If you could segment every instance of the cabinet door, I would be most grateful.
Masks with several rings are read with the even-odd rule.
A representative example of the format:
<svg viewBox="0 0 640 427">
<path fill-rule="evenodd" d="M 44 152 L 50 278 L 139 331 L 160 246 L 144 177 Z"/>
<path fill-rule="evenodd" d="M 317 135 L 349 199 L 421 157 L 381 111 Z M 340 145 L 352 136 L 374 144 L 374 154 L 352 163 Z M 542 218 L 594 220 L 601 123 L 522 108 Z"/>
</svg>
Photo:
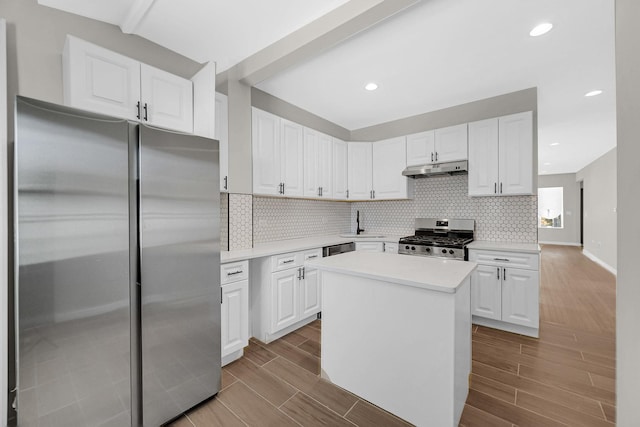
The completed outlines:
<svg viewBox="0 0 640 427">
<path fill-rule="evenodd" d="M 319 277 L 319 271 L 315 269 L 304 268 L 304 277 L 301 283 L 301 299 L 300 301 L 301 319 L 305 318 L 318 313 L 321 311 L 321 291 Z"/>
<path fill-rule="evenodd" d="M 69 106 L 95 112 L 136 121 L 137 117 L 137 104 L 140 100 L 140 62 L 71 36 L 67 36 L 64 51 L 63 69 L 64 79 L 64 103 Z"/>
<path fill-rule="evenodd" d="M 356 242 L 356 251 L 384 252 L 384 243 L 382 242 Z"/>
<path fill-rule="evenodd" d="M 501 313 L 502 303 L 502 289 L 501 280 L 502 268 L 492 266 L 478 265 L 471 277 L 471 311 L 473 315 L 479 316 L 492 319 L 501 320 L 502 312 Z"/>
<path fill-rule="evenodd" d="M 319 168 L 319 164 L 318 160 L 319 154 L 319 132 L 312 129 L 304 128 L 303 147 L 304 166 L 303 177 L 303 183 L 304 187 L 303 191 L 304 197 L 320 197 Z"/>
<path fill-rule="evenodd" d="M 348 173 L 348 154 L 347 143 L 343 141 L 334 138 L 333 141 L 333 198 L 345 200 L 347 196 L 348 183 L 347 179 Z"/>
<path fill-rule="evenodd" d="M 214 138 L 219 141 L 220 163 L 220 191 L 224 192 L 228 192 L 228 103 L 227 96 L 216 92 L 215 97 L 215 117 Z"/>
<path fill-rule="evenodd" d="M 518 194 L 533 194 L 533 139 L 532 112 L 526 112 L 499 118 L 499 138 L 500 180 L 499 189 L 501 194 L 513 195 Z"/>
<path fill-rule="evenodd" d="M 300 125 L 285 119 L 280 119 L 280 132 L 281 178 L 284 185 L 284 195 L 289 196 L 303 196 L 304 193 L 303 188 L 303 127 Z"/>
<path fill-rule="evenodd" d="M 191 81 L 145 64 L 141 64 L 141 100 L 142 106 L 141 113 L 142 121 L 156 126 L 188 133 L 193 133 L 193 85 Z"/>
<path fill-rule="evenodd" d="M 281 185 L 280 172 L 281 168 L 280 143 L 280 118 L 264 111 L 252 108 L 252 143 L 253 165 L 253 193 L 258 194 L 276 195 L 280 194 Z"/>
<path fill-rule="evenodd" d="M 398 253 L 399 244 L 398 243 L 394 243 L 384 242 L 384 252 L 387 253 Z"/>
<path fill-rule="evenodd" d="M 272 273 L 271 288 L 271 329 L 270 333 L 274 333 L 297 322 L 300 318 L 299 313 L 299 277 L 301 273 L 301 268 L 295 268 Z"/>
<path fill-rule="evenodd" d="M 402 172 L 406 167 L 406 137 L 400 137 L 376 142 L 372 144 L 373 174 L 373 199 L 399 199 L 408 197 L 408 177 L 403 176 Z"/>
<path fill-rule="evenodd" d="M 503 268 L 502 320 L 508 322 L 535 328 L 539 328 L 539 275 L 538 271 L 508 268 Z"/>
<path fill-rule="evenodd" d="M 468 124 L 469 135 L 469 140 L 468 149 L 469 153 L 468 166 L 468 192 L 470 196 L 481 196 L 496 195 L 498 191 L 499 176 L 498 167 L 498 119 L 494 118 Z"/>
<path fill-rule="evenodd" d="M 467 148 L 468 144 L 467 123 L 463 124 L 435 130 L 435 149 L 436 153 L 435 160 L 437 162 L 442 162 L 467 159 Z"/>
<path fill-rule="evenodd" d="M 320 134 L 318 141 L 318 183 L 321 188 L 321 198 L 333 198 L 333 138 L 325 134 Z"/>
<path fill-rule="evenodd" d="M 372 144 L 368 142 L 348 142 L 348 200 L 368 200 L 372 198 Z"/>
<path fill-rule="evenodd" d="M 407 166 L 416 165 L 422 165 L 435 162 L 435 132 L 432 130 L 407 136 L 406 142 L 407 148 Z"/>
<path fill-rule="evenodd" d="M 223 357 L 241 349 L 248 345 L 248 320 L 249 316 L 248 305 L 248 280 L 243 280 L 222 286 L 221 328 L 221 348 Z"/>
</svg>

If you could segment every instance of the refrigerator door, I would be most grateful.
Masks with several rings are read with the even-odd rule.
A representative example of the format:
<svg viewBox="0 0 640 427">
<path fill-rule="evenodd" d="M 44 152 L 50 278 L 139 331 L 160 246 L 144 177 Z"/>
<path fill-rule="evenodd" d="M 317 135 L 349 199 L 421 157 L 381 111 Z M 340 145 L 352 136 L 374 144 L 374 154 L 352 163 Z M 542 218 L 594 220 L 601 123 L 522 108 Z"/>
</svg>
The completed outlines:
<svg viewBox="0 0 640 427">
<path fill-rule="evenodd" d="M 219 159 L 218 142 L 210 139 L 158 130 L 140 125 L 139 129 L 140 139 L 139 157 L 140 191 L 139 208 L 140 212 L 141 284 L 142 390 L 143 421 L 145 426 L 156 426 L 166 422 L 218 392 L 221 379 L 219 241 Z"/>
<path fill-rule="evenodd" d="M 16 107 L 15 176 L 15 294 L 17 345 L 17 408 L 19 425 L 130 425 L 129 399 L 130 381 L 129 345 L 130 333 L 129 299 L 128 154 L 128 123 L 123 121 L 18 96 Z"/>
</svg>

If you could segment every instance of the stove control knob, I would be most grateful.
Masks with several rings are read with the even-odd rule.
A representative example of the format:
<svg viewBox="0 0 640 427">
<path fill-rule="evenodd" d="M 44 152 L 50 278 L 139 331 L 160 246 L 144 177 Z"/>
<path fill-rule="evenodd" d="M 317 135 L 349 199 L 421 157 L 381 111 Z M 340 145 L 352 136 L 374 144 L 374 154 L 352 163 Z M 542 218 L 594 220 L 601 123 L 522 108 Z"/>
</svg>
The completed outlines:
<svg viewBox="0 0 640 427">
<path fill-rule="evenodd" d="M 415 252 L 415 248 L 416 249 L 414 245 L 413 247 L 412 245 L 411 250 L 414 250 Z"/>
<path fill-rule="evenodd" d="M 449 250 L 449 254 L 453 255 L 454 254 L 454 250 Z"/>
<path fill-rule="evenodd" d="M 405 249 L 409 250 L 407 249 L 411 248 L 409 246 L 405 246 Z"/>
<path fill-rule="evenodd" d="M 447 250 L 446 249 L 442 249 L 442 253 L 445 254 L 447 253 Z"/>
<path fill-rule="evenodd" d="M 427 251 L 425 252 L 431 252 L 431 248 L 429 247 L 428 246 L 425 250 Z"/>
</svg>

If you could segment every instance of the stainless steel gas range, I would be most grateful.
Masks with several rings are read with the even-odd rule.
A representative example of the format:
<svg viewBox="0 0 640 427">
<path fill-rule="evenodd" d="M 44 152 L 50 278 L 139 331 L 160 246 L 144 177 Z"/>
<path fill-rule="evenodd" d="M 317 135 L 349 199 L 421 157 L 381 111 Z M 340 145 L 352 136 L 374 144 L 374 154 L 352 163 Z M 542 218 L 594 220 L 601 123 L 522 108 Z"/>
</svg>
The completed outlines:
<svg viewBox="0 0 640 427">
<path fill-rule="evenodd" d="M 467 246 L 474 238 L 475 220 L 458 219 L 415 218 L 415 235 L 403 237 L 399 241 L 399 248 L 398 253 L 403 254 L 433 257 L 463 260 L 468 260 Z"/>
</svg>

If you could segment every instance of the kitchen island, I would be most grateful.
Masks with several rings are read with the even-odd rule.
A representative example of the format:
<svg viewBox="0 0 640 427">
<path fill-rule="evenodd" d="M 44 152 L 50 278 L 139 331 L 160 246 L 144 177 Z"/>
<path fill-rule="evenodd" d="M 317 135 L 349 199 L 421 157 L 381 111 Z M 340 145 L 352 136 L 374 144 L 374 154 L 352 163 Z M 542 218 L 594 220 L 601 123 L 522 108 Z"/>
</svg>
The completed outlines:
<svg viewBox="0 0 640 427">
<path fill-rule="evenodd" d="M 457 426 L 466 400 L 471 363 L 470 275 L 476 263 L 384 253 L 351 252 L 311 261 L 304 264 L 319 270 L 322 289 L 322 321 L 321 354 L 322 376 L 333 383 L 418 426 Z"/>
</svg>

